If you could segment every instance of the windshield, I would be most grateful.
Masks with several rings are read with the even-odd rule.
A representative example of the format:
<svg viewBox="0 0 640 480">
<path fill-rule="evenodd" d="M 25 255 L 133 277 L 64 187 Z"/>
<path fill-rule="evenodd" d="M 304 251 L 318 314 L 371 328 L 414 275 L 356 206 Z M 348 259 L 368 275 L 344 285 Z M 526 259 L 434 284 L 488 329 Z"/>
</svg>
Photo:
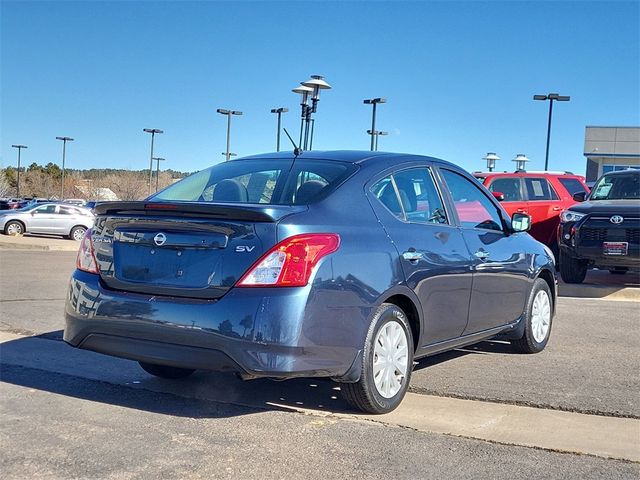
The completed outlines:
<svg viewBox="0 0 640 480">
<path fill-rule="evenodd" d="M 222 163 L 193 174 L 150 197 L 149 201 L 180 201 L 226 203 L 246 203 L 280 205 L 309 204 L 324 198 L 355 171 L 357 167 L 354 164 L 336 161 L 293 159 L 256 159 L 254 160 L 242 160 Z"/>
<path fill-rule="evenodd" d="M 631 172 L 623 174 L 612 174 L 601 177 L 592 190 L 589 200 L 613 200 L 640 199 L 640 173 Z"/>
</svg>

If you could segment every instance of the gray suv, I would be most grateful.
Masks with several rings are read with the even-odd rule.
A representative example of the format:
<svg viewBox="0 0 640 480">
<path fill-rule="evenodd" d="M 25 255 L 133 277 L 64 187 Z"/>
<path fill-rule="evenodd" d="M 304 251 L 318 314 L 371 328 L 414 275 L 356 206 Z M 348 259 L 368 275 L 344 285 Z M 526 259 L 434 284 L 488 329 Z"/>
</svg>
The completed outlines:
<svg viewBox="0 0 640 480">
<path fill-rule="evenodd" d="M 0 212 L 0 230 L 7 235 L 17 235 L 27 233 L 34 233 L 66 236 L 73 240 L 80 241 L 88 229 L 93 225 L 94 217 L 89 209 L 60 203 L 36 203 L 20 209 Z"/>
</svg>

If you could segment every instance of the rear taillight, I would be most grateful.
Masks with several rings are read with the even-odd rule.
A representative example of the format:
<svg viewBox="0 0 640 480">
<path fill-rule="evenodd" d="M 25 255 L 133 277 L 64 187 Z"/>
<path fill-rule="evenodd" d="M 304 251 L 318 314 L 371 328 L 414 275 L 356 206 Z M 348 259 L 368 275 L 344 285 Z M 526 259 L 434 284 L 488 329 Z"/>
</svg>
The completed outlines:
<svg viewBox="0 0 640 480">
<path fill-rule="evenodd" d="M 91 239 L 92 230 L 88 228 L 81 242 L 77 257 L 76 265 L 78 269 L 90 273 L 99 274 L 95 257 L 93 245 Z"/>
<path fill-rule="evenodd" d="M 293 287 L 306 286 L 314 268 L 321 258 L 336 251 L 340 244 L 340 237 L 336 234 L 302 234 L 287 238 L 272 248 L 256 262 L 240 280 L 237 285 L 241 287 L 277 287 L 284 286 Z"/>
</svg>

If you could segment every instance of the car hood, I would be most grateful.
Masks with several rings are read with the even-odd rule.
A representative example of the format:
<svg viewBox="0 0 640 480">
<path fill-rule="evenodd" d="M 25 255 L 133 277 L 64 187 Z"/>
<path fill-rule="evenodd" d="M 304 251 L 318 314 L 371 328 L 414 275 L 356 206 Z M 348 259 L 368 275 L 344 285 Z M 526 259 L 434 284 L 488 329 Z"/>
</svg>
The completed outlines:
<svg viewBox="0 0 640 480">
<path fill-rule="evenodd" d="M 640 216 L 640 200 L 633 199 L 631 200 L 602 200 L 588 201 L 572 205 L 569 210 L 586 214 L 599 214 L 612 215 L 616 214 L 623 215 L 631 215 Z"/>
</svg>

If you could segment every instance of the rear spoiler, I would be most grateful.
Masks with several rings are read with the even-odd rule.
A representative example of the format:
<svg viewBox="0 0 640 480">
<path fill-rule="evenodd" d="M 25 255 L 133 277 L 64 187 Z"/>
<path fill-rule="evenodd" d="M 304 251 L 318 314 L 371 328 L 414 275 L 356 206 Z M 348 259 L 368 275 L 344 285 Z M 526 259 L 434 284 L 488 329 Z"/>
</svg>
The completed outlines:
<svg viewBox="0 0 640 480">
<path fill-rule="evenodd" d="M 192 202 L 161 202 L 139 201 L 118 201 L 114 202 L 99 202 L 93 209 L 94 215 L 127 215 L 199 217 L 258 222 L 275 222 L 291 214 L 307 211 L 308 207 L 304 205 L 271 205 L 249 204 L 232 204 Z"/>
</svg>

